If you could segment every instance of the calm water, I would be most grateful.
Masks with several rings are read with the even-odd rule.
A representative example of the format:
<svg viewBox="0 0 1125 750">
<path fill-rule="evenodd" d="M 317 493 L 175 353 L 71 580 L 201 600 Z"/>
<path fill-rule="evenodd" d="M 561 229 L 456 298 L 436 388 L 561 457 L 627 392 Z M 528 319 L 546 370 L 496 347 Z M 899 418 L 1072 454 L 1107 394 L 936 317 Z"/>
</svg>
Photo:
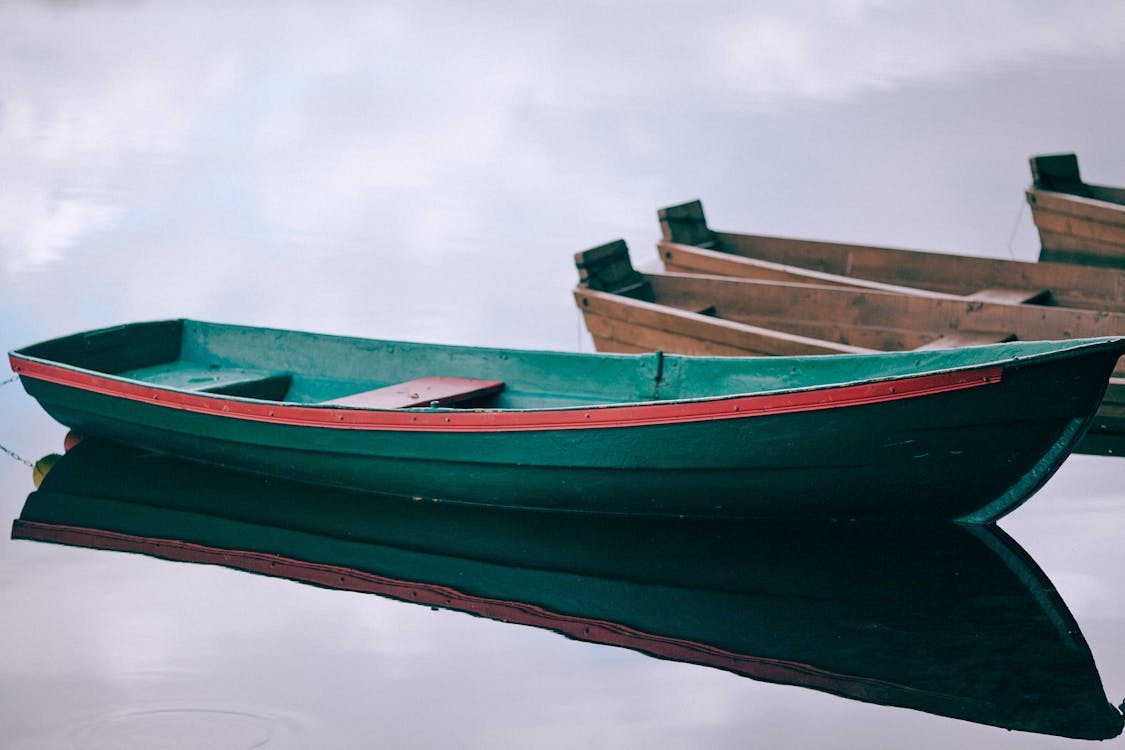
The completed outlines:
<svg viewBox="0 0 1125 750">
<path fill-rule="evenodd" d="M 1031 153 L 1076 151 L 1088 181 L 1125 185 L 1124 117 L 1125 7 L 1118 2 L 945 4 L 942 10 L 845 0 L 824 3 L 582 4 L 530 8 L 508 3 L 313 4 L 5 3 L 0 14 L 0 349 L 105 324 L 175 316 L 437 342 L 590 350 L 572 301 L 573 252 L 619 237 L 628 239 L 636 263 L 655 266 L 656 208 L 700 197 L 715 228 L 1023 258 L 1034 258 L 1037 240 L 1023 198 Z M 0 746 L 19 748 L 484 746 L 597 747 L 1060 747 L 1083 743 L 864 702 L 570 638 L 544 629 L 210 566 L 5 538 L 0 541 Z M 1030 591 L 1057 590 L 1085 641 L 1109 703 L 1125 699 L 1125 545 L 1125 459 L 1076 456 L 1035 498 L 1000 524 L 1045 576 Z M 61 449 L 63 431 L 12 383 L 0 388 L 0 444 L 30 460 Z M 29 468 L 0 454 L 0 517 L 16 519 L 33 487 Z M 1015 630 L 987 669 L 1018 674 L 1028 666 Z M 761 617 L 763 634 L 791 621 Z M 974 668 L 951 656 L 951 671 Z"/>
</svg>

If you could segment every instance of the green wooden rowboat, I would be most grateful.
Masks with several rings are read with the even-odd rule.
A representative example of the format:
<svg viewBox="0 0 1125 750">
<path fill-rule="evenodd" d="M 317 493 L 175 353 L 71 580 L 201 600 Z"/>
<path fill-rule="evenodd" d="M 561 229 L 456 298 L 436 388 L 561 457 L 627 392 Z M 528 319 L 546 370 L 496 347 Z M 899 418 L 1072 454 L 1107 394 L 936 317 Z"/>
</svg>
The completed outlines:
<svg viewBox="0 0 1125 750">
<path fill-rule="evenodd" d="M 1088 428 L 1125 339 L 1106 338 L 852 356 L 749 358 L 582 354 L 459 347 L 380 341 L 179 320 L 126 325 L 67 336 L 10 352 L 10 360 L 28 392 L 58 421 L 84 434 L 223 466 L 306 481 L 425 498 L 523 508 L 605 513 L 772 518 L 936 518 L 989 523 L 1023 502 L 1051 476 Z"/>
<path fill-rule="evenodd" d="M 572 639 L 622 647 L 664 659 L 721 669 L 752 679 L 813 689 L 864 702 L 904 707 L 995 726 L 1096 740 L 1120 735 L 1123 717 L 1109 702 L 1082 632 L 1048 578 L 1021 548 L 998 528 L 947 524 L 780 523 L 545 514 L 419 503 L 281 481 L 191 463 L 87 439 L 56 462 L 13 524 L 12 537 L 149 555 L 178 561 L 218 565 L 338 589 L 357 591 L 561 633 Z"/>
</svg>

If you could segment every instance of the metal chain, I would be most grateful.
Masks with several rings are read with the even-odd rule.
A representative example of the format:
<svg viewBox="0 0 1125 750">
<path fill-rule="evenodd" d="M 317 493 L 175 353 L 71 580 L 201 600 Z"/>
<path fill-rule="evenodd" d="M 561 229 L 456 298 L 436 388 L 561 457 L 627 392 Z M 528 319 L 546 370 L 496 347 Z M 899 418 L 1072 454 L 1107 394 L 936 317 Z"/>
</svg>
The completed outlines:
<svg viewBox="0 0 1125 750">
<path fill-rule="evenodd" d="M 0 444 L 0 451 L 18 461 L 29 467 L 34 467 L 33 462 L 29 461 L 18 454 L 8 449 L 4 445 Z M 14 375 L 0 382 L 0 388 L 18 380 L 20 375 Z"/>
<path fill-rule="evenodd" d="M 0 451 L 29 467 L 34 467 L 34 463 L 26 459 L 2 445 L 0 445 Z"/>
</svg>

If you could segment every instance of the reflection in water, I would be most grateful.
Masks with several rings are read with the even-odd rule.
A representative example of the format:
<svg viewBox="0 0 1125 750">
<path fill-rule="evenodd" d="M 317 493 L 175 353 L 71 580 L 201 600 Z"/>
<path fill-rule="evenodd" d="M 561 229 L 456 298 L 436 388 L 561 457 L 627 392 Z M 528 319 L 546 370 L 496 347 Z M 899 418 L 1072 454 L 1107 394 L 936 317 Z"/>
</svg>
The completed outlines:
<svg viewBox="0 0 1125 750">
<path fill-rule="evenodd" d="M 555 631 L 576 639 L 625 647 L 655 656 L 714 667 L 760 680 L 798 685 L 868 702 L 906 707 L 985 724 L 1079 738 L 1110 738 L 1122 732 L 1122 716 L 1107 700 L 1084 637 L 1049 581 L 1017 544 L 994 527 L 741 524 L 655 521 L 504 512 L 336 491 L 222 471 L 87 440 L 57 461 L 15 522 L 12 536 L 224 566 L 333 588 L 353 590 Z"/>
</svg>

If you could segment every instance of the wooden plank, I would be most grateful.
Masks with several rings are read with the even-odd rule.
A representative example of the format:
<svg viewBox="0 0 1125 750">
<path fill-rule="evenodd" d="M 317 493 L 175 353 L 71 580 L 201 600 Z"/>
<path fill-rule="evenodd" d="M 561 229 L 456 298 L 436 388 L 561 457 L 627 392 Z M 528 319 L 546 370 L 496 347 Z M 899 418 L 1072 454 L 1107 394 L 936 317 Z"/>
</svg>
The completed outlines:
<svg viewBox="0 0 1125 750">
<path fill-rule="evenodd" d="M 505 383 L 498 381 L 440 376 L 430 376 L 416 379 L 393 385 L 322 402 L 331 405 L 364 408 L 392 409 L 417 407 L 430 405 L 447 406 L 473 399 L 479 399 L 501 393 Z"/>
<path fill-rule="evenodd" d="M 1041 246 L 1040 258 L 1045 261 L 1062 264 L 1071 263 L 1110 269 L 1125 268 L 1125 245 L 1101 243 L 1095 240 L 1085 239 L 1068 234 L 1039 230 Z"/>
<path fill-rule="evenodd" d="M 1033 210 L 1033 215 L 1038 211 L 1055 212 L 1071 216 L 1118 225 L 1125 221 L 1125 206 L 1115 203 L 1089 198 L 1048 191 L 1043 191 L 1032 188 L 1026 191 L 1027 199 Z"/>
<path fill-rule="evenodd" d="M 715 343 L 764 354 L 849 353 L 869 353 L 874 350 L 809 338 L 775 330 L 697 314 L 693 312 L 578 287 L 575 291 L 576 302 L 585 315 L 594 314 L 620 321 L 624 324 L 646 328 L 680 337 Z M 673 349 L 653 344 L 653 348 Z"/>
<path fill-rule="evenodd" d="M 938 338 L 914 349 L 916 351 L 944 349 L 968 346 L 975 346 L 1015 341 L 1016 337 L 1012 333 L 964 330 L 945 333 Z"/>
<path fill-rule="evenodd" d="M 1001 287 L 1028 289 L 1050 289 L 1054 303 L 1063 307 L 1125 311 L 1125 270 L 1096 269 L 1062 262 L 1031 262 L 962 256 L 748 235 L 724 234 L 724 251 L 709 250 L 673 243 L 661 243 L 661 256 L 669 270 L 749 278 L 770 278 L 792 282 L 802 277 L 799 269 L 806 266 L 844 270 L 847 261 L 853 269 L 849 275 L 827 271 L 810 271 L 802 278 L 820 283 L 895 291 L 914 288 L 920 291 L 903 293 L 969 295 L 984 288 Z M 760 256 L 787 258 L 798 270 L 793 273 L 775 273 Z"/>
<path fill-rule="evenodd" d="M 684 274 L 648 274 L 658 303 L 682 309 L 690 309 L 700 301 L 715 305 L 726 319 L 736 319 L 750 316 L 822 322 L 826 325 L 900 329 L 934 333 L 956 330 L 1004 331 L 1014 333 L 1022 340 L 1030 340 L 1125 335 L 1125 314 L 1065 308 L 999 304 L 953 296 L 929 298 L 870 290 Z"/>
<path fill-rule="evenodd" d="M 586 326 L 593 338 L 598 351 L 621 353 L 641 353 L 659 350 L 684 354 L 718 356 L 742 356 L 767 354 L 759 348 L 751 345 L 739 347 L 697 337 L 681 335 L 675 332 L 624 321 L 609 316 L 587 311 L 584 317 Z"/>
<path fill-rule="evenodd" d="M 966 296 L 971 299 L 1000 304 L 1049 304 L 1051 300 L 1051 291 L 1047 289 L 1032 290 L 1028 289 L 1016 289 L 1000 287 L 990 287 Z"/>
<path fill-rule="evenodd" d="M 920 288 L 886 283 L 808 269 L 793 265 L 736 256 L 719 251 L 673 243 L 661 243 L 660 248 L 666 271 L 718 275 L 735 275 L 746 278 L 862 288 L 925 296 L 935 296 L 943 293 Z M 731 264 L 737 264 L 736 273 L 731 273 Z"/>
<path fill-rule="evenodd" d="M 1114 246 L 1122 247 L 1125 253 L 1125 213 L 1114 223 L 1076 216 L 1062 212 L 1039 208 L 1033 212 L 1034 223 L 1041 233 L 1045 231 Z"/>
<path fill-rule="evenodd" d="M 596 351 L 603 353 L 622 353 L 635 354 L 648 353 L 652 350 L 610 338 L 603 337 L 596 335 L 595 336 L 591 330 L 591 334 Z"/>
<path fill-rule="evenodd" d="M 897 327 L 893 324 L 877 327 L 835 323 L 829 320 L 813 318 L 788 318 L 776 316 L 764 316 L 740 315 L 730 319 L 753 326 L 782 331 L 799 336 L 877 351 L 887 351 L 910 350 L 927 342 L 933 336 L 918 331 Z"/>
<path fill-rule="evenodd" d="M 1114 283 L 1089 272 L 1075 273 L 1073 267 L 1048 267 L 1032 262 L 820 241 L 720 232 L 721 249 L 732 258 L 781 263 L 835 276 L 878 282 L 897 288 L 886 290 L 904 293 L 910 288 L 961 296 L 989 287 L 1037 288 L 1076 287 L 1086 294 L 1091 287 L 1097 299 L 1116 300 L 1118 289 Z M 1117 299 L 1117 303 L 1125 309 L 1125 300 Z"/>
</svg>

